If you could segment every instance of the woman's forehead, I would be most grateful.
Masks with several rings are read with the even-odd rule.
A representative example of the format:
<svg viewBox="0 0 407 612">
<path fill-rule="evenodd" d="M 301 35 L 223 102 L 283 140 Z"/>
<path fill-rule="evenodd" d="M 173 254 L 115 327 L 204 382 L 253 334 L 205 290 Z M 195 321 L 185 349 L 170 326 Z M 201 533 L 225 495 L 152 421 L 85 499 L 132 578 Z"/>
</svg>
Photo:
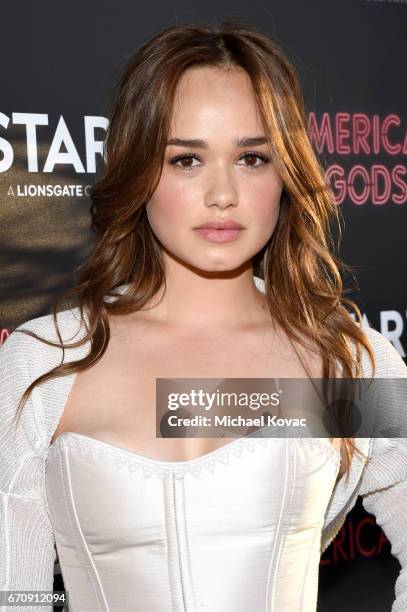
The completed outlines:
<svg viewBox="0 0 407 612">
<path fill-rule="evenodd" d="M 261 122 L 256 101 L 249 77 L 244 71 L 239 72 L 220 74 L 216 68 L 211 72 L 209 67 L 192 69 L 189 74 L 185 73 L 185 79 L 178 82 L 171 118 L 171 137 L 199 138 L 198 131 L 203 135 L 214 130 L 220 130 L 224 132 L 230 129 L 233 133 L 233 137 L 249 135 L 262 135 Z M 239 133 L 235 132 L 238 126 Z"/>
</svg>

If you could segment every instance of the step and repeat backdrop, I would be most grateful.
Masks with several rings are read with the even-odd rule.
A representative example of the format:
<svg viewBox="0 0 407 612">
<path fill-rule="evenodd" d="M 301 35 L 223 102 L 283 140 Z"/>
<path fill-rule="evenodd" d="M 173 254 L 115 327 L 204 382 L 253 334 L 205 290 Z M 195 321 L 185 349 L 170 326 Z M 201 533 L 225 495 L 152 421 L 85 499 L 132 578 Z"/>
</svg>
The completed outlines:
<svg viewBox="0 0 407 612">
<path fill-rule="evenodd" d="M 91 239 L 88 191 L 103 166 L 102 149 L 112 91 L 128 56 L 138 45 L 169 25 L 183 22 L 212 23 L 225 18 L 240 17 L 272 36 L 290 58 L 299 73 L 304 91 L 310 138 L 324 165 L 345 221 L 340 255 L 354 270 L 357 282 L 349 296 L 357 302 L 366 323 L 384 333 L 405 360 L 407 355 L 407 179 L 406 175 L 407 127 L 405 61 L 407 54 L 407 0 L 316 0 L 305 3 L 299 0 L 223 1 L 201 3 L 156 1 L 139 4 L 126 0 L 118 2 L 89 0 L 85 3 L 72 2 L 0 3 L 2 34 L 0 38 L 1 85 L 0 106 L 0 243 L 1 253 L 0 344 L 19 323 L 51 312 L 51 305 L 58 294 L 73 283 L 73 271 L 87 255 Z M 390 610 L 394 595 L 394 582 L 401 566 L 391 553 L 386 536 L 358 502 L 320 562 L 319 612 L 335 612 L 340 610 L 378 612 Z M 63 588 L 58 562 L 55 566 L 55 588 Z"/>
</svg>

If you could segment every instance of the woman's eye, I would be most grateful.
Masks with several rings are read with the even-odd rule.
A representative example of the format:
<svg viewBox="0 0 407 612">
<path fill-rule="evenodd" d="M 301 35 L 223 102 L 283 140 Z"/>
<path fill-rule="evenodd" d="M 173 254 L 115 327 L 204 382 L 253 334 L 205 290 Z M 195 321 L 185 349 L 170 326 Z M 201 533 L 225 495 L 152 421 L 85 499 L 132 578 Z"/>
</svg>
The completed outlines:
<svg viewBox="0 0 407 612">
<path fill-rule="evenodd" d="M 256 153 L 246 153 L 239 159 L 248 160 L 252 163 L 246 163 L 242 164 L 251 169 L 255 169 L 260 167 L 270 162 L 269 158 L 267 156 Z M 189 171 L 196 167 L 196 165 L 190 164 L 191 160 L 200 161 L 198 157 L 189 153 L 184 155 L 178 156 L 170 161 L 171 165 L 177 166 L 184 170 Z M 186 164 L 182 163 L 184 162 L 189 162 Z M 256 163 L 259 161 L 261 163 Z"/>
<path fill-rule="evenodd" d="M 269 158 L 263 155 L 256 153 L 247 153 L 240 159 L 247 159 L 251 160 L 255 162 L 260 159 L 260 163 L 251 163 L 247 166 L 253 168 L 257 168 L 266 164 L 270 162 Z"/>
<path fill-rule="evenodd" d="M 199 161 L 197 157 L 193 155 L 182 155 L 184 156 L 179 156 L 171 160 L 171 164 L 179 167 L 184 170 L 189 170 L 195 166 L 189 164 L 185 165 L 181 163 L 179 163 L 188 160 L 188 161 L 194 159 Z"/>
</svg>

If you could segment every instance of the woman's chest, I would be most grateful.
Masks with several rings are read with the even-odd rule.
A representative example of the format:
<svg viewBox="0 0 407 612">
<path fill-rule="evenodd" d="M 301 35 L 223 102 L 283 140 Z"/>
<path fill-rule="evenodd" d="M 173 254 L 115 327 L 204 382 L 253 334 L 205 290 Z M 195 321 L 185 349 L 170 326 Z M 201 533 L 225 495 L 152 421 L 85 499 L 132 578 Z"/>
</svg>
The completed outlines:
<svg viewBox="0 0 407 612">
<path fill-rule="evenodd" d="M 181 460 L 197 457 L 223 445 L 225 440 L 218 438 L 157 438 L 157 379 L 178 380 L 193 379 L 196 385 L 197 379 L 225 379 L 264 378 L 269 380 L 294 377 L 305 378 L 305 373 L 293 350 L 275 336 L 252 332 L 233 337 L 200 336 L 195 338 L 183 338 L 153 333 L 130 337 L 119 334 L 113 335 L 106 351 L 102 357 L 94 366 L 77 374 L 53 439 L 65 431 L 74 431 L 98 438 L 141 453 L 147 456 L 170 460 Z M 308 360 L 317 376 L 319 365 L 315 357 L 313 362 Z"/>
</svg>

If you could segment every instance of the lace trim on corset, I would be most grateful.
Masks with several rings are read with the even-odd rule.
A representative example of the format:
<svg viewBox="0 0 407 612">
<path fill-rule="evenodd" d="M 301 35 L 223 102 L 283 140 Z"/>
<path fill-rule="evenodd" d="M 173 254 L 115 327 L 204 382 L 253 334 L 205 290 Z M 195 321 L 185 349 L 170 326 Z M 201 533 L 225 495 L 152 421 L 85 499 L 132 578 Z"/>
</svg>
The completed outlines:
<svg viewBox="0 0 407 612">
<path fill-rule="evenodd" d="M 199 477 L 203 471 L 213 473 L 218 464 L 227 465 L 232 457 L 240 457 L 244 451 L 253 452 L 260 447 L 264 448 L 273 442 L 282 442 L 285 438 L 258 437 L 254 438 L 246 437 L 239 438 L 205 455 L 189 461 L 172 461 L 158 460 L 137 454 L 132 451 L 116 446 L 98 439 L 74 432 L 66 432 L 57 437 L 56 442 L 50 446 L 46 460 L 48 461 L 64 449 L 73 447 L 83 455 L 89 456 L 97 462 L 113 465 L 118 468 L 127 468 L 131 474 L 140 472 L 146 477 L 157 476 L 164 479 L 172 475 L 176 478 L 181 478 L 187 474 Z M 302 438 L 290 438 L 289 440 L 298 445 L 305 445 L 314 452 L 326 454 L 328 460 L 334 460 L 338 472 L 341 458 L 339 451 L 331 445 L 328 439 Z"/>
</svg>

